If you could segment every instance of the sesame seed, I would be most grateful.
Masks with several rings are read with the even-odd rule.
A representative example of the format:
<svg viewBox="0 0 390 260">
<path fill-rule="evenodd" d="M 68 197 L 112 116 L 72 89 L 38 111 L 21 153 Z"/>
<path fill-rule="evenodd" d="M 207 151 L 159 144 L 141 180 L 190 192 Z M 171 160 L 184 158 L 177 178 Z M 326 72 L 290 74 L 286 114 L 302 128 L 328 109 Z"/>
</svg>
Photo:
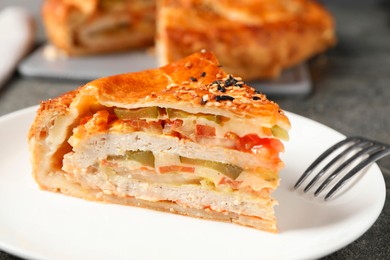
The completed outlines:
<svg viewBox="0 0 390 260">
<path fill-rule="evenodd" d="M 221 101 L 228 100 L 233 101 L 234 99 L 235 98 L 227 95 L 218 95 L 215 97 L 216 101 Z"/>
<path fill-rule="evenodd" d="M 202 54 L 206 53 L 206 50 L 205 49 L 201 49 L 200 51 Z"/>
<path fill-rule="evenodd" d="M 235 85 L 238 81 L 234 78 L 233 79 L 232 75 L 229 75 L 227 79 L 225 79 L 225 86 L 231 86 Z"/>
<path fill-rule="evenodd" d="M 206 76 L 206 72 L 203 71 L 200 76 L 201 77 L 205 77 Z"/>
<path fill-rule="evenodd" d="M 184 81 L 183 80 L 182 85 L 187 85 L 191 83 L 188 81 Z"/>
<path fill-rule="evenodd" d="M 207 94 L 206 94 L 202 96 L 201 100 L 200 104 L 201 102 L 201 106 L 202 105 L 206 104 L 209 98 Z"/>
<path fill-rule="evenodd" d="M 192 67 L 192 63 L 191 62 L 187 62 L 185 65 L 186 68 L 191 68 Z"/>
<path fill-rule="evenodd" d="M 190 77 L 190 81 L 195 82 L 199 81 L 196 79 L 198 78 L 193 77 Z"/>
<path fill-rule="evenodd" d="M 233 85 L 240 87 L 242 87 L 244 83 L 243 81 L 238 81 L 240 82 L 237 82 Z"/>
<path fill-rule="evenodd" d="M 226 92 L 226 88 L 222 86 L 218 85 L 218 88 L 217 89 L 222 92 L 224 92 L 222 93 Z"/>
<path fill-rule="evenodd" d="M 257 96 L 253 96 L 252 99 L 255 100 L 261 100 L 261 98 Z"/>
</svg>

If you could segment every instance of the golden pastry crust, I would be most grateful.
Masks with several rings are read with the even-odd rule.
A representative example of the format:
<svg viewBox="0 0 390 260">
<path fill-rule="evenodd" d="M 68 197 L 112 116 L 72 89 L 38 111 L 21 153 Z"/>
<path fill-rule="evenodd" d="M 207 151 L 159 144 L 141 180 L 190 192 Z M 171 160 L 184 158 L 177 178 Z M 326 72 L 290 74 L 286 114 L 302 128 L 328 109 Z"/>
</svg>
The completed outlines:
<svg viewBox="0 0 390 260">
<path fill-rule="evenodd" d="M 155 1 L 151 0 L 144 1 L 142 0 L 137 1 L 123 0 L 112 1 L 108 0 L 87 0 L 83 1 L 69 0 L 45 0 L 42 7 L 42 15 L 47 35 L 51 43 L 60 49 L 71 55 L 79 55 L 119 51 L 150 46 L 153 42 L 155 33 Z"/>
<path fill-rule="evenodd" d="M 214 52 L 227 72 L 240 75 L 247 80 L 277 77 L 283 69 L 297 64 L 320 52 L 324 51 L 335 43 L 334 23 L 330 14 L 321 6 L 313 1 L 301 0 L 260 1 L 256 0 L 237 1 L 229 0 L 218 1 L 200 0 L 160 0 L 158 10 L 157 33 L 157 52 L 160 64 L 165 64 L 186 56 L 203 48 Z"/>
</svg>

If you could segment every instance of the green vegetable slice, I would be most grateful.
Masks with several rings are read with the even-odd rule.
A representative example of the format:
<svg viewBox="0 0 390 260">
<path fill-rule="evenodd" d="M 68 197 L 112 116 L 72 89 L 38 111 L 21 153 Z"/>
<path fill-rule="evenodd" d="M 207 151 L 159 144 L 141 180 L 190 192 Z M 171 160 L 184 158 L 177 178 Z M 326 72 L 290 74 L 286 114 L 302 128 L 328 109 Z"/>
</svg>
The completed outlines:
<svg viewBox="0 0 390 260">
<path fill-rule="evenodd" d="M 277 125 L 274 125 L 271 130 L 273 135 L 274 136 L 283 140 L 286 140 L 286 142 L 289 138 L 288 132 L 284 129 Z"/>
<path fill-rule="evenodd" d="M 238 177 L 243 170 L 241 167 L 229 164 L 205 160 L 188 158 L 186 157 L 180 157 L 180 161 L 183 163 L 193 165 L 201 166 L 213 169 L 234 180 Z"/>
<path fill-rule="evenodd" d="M 155 163 L 155 159 L 153 153 L 150 151 L 142 151 L 139 150 L 135 151 L 126 151 L 125 155 L 121 156 L 108 156 L 107 160 L 133 160 L 138 162 L 145 166 L 153 167 L 154 168 L 155 166 L 154 161 Z"/>
<path fill-rule="evenodd" d="M 119 119 L 123 120 L 144 119 L 154 119 L 158 118 L 159 114 L 158 111 L 158 107 L 143 107 L 145 108 L 130 109 L 126 109 L 116 108 L 115 107 L 114 112 Z"/>
<path fill-rule="evenodd" d="M 180 110 L 170 108 L 166 108 L 166 111 L 168 118 L 185 118 L 193 116 L 200 117 L 207 119 L 207 120 L 216 122 L 217 124 L 221 123 L 221 117 L 220 115 L 206 114 L 199 113 L 197 114 L 193 114 Z"/>
</svg>

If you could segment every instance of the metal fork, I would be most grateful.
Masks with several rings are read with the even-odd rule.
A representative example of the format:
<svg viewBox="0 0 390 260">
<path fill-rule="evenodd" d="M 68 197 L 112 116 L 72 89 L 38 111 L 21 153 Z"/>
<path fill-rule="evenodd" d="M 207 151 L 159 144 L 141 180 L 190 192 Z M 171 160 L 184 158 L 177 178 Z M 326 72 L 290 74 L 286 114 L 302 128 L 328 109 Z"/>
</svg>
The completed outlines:
<svg viewBox="0 0 390 260">
<path fill-rule="evenodd" d="M 349 137 L 332 146 L 319 156 L 306 170 L 299 178 L 294 187 L 296 190 L 323 160 L 330 157 L 336 150 L 342 149 L 338 154 L 325 165 L 311 180 L 304 189 L 305 193 L 309 191 L 329 169 L 337 165 L 338 166 L 333 172 L 329 173 L 328 177 L 322 182 L 314 193 L 314 196 L 318 196 L 346 167 L 355 163 L 356 165 L 343 176 L 330 190 L 325 196 L 323 200 L 328 200 L 349 180 L 361 170 L 372 163 L 390 154 L 390 145 L 360 137 Z"/>
</svg>

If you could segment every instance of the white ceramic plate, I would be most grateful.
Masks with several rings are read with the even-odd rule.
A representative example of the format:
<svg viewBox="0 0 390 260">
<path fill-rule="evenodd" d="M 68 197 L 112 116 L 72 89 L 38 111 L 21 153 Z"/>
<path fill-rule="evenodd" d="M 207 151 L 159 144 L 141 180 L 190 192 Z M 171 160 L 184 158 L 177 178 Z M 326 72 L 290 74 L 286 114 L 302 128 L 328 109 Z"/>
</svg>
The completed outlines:
<svg viewBox="0 0 390 260">
<path fill-rule="evenodd" d="M 385 184 L 379 168 L 374 164 L 343 194 L 326 203 L 318 199 L 313 199 L 293 191 L 291 187 L 301 173 L 317 155 L 331 144 L 343 138 L 341 134 L 325 126 L 292 113 L 288 113 L 292 123 L 291 140 L 286 145 L 286 152 L 283 157 L 287 166 L 281 174 L 282 179 L 281 186 L 274 195 L 279 201 L 276 211 L 280 230 L 280 234 L 272 234 L 232 224 L 197 219 L 138 208 L 92 202 L 40 190 L 32 178 L 26 141 L 28 129 L 33 120 L 36 106 L 10 114 L 0 118 L 0 231 L 0 248 L 21 257 L 40 259 L 229 259 L 303 259 L 320 257 L 340 249 L 362 235 L 375 221 L 383 208 L 385 197 Z"/>
</svg>

